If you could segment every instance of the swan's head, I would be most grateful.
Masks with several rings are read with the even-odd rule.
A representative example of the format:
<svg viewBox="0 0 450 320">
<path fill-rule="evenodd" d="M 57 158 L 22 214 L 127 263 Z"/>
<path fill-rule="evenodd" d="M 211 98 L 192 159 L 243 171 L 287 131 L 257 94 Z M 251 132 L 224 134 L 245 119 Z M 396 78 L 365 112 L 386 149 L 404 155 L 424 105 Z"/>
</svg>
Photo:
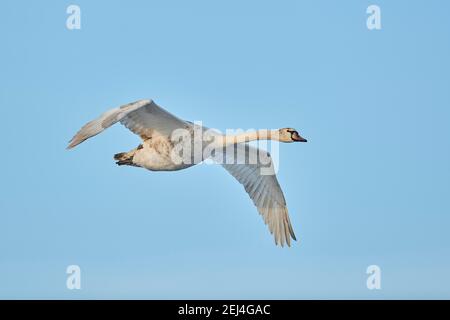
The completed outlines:
<svg viewBox="0 0 450 320">
<path fill-rule="evenodd" d="M 298 131 L 292 128 L 282 128 L 284 129 L 279 129 L 279 141 L 284 142 L 288 142 L 286 143 L 293 142 L 307 142 L 307 140 L 299 135 Z"/>
</svg>

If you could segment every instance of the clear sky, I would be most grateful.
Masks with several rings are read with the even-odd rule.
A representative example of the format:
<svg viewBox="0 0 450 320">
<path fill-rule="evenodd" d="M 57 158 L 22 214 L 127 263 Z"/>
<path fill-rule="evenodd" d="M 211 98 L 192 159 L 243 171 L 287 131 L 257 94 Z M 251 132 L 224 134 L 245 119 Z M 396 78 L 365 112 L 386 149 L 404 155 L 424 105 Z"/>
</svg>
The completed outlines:
<svg viewBox="0 0 450 320">
<path fill-rule="evenodd" d="M 0 105 L 2 109 L 0 231 L 0 298 L 263 298 L 267 299 L 318 298 L 450 298 L 450 26 L 448 1 L 179 1 L 2 1 L 0 4 Z M 64 150 L 68 141 L 80 126 L 109 108 L 148 97 L 180 117 L 220 129 L 295 127 L 309 142 L 305 144 L 281 144 L 278 177 L 287 201 L 293 225 L 299 240 L 290 248 L 278 248 L 241 185 L 221 167 L 202 165 L 179 172 L 155 173 L 132 167 L 118 167 L 111 158 L 114 153 L 131 150 L 140 140 L 119 124 L 71 151 Z M 72 3 L 81 7 L 81 30 L 66 29 L 66 8 Z M 66 267 L 75 264 L 81 267 L 81 290 L 66 289 Z M 381 268 L 381 290 L 366 289 L 366 267 L 375 264 Z M 382 29 L 369 31 L 366 26 L 368 5 L 380 5 Z"/>
</svg>

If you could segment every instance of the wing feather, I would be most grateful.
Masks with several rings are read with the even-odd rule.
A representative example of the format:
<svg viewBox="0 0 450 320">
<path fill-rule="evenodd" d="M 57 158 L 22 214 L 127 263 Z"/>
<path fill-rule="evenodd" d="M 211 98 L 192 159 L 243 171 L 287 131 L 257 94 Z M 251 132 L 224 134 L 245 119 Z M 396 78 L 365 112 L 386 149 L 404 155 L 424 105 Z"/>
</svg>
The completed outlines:
<svg viewBox="0 0 450 320">
<path fill-rule="evenodd" d="M 284 244 L 291 245 L 291 238 L 296 240 L 294 232 L 290 221 L 285 199 L 282 191 L 275 174 L 263 175 L 261 169 L 265 167 L 259 161 L 253 164 L 248 163 L 248 159 L 259 159 L 259 157 L 251 157 L 249 153 L 256 153 L 265 152 L 246 144 L 237 146 L 237 148 L 245 148 L 246 163 L 229 163 L 227 160 L 222 166 L 235 178 L 242 184 L 249 195 L 268 228 L 270 232 L 274 235 L 275 243 L 284 246 Z M 267 166 L 272 165 L 272 159 Z M 266 156 L 271 157 L 267 153 Z"/>
<path fill-rule="evenodd" d="M 120 122 L 126 127 L 134 133 L 144 138 L 150 137 L 155 131 L 162 135 L 170 136 L 173 131 L 179 128 L 190 127 L 187 123 L 166 111 L 151 100 L 140 100 L 110 110 L 104 113 L 97 118 L 89 122 L 82 127 L 75 136 L 71 139 L 67 148 L 71 149 L 84 141 L 98 134 L 118 122 Z"/>
</svg>

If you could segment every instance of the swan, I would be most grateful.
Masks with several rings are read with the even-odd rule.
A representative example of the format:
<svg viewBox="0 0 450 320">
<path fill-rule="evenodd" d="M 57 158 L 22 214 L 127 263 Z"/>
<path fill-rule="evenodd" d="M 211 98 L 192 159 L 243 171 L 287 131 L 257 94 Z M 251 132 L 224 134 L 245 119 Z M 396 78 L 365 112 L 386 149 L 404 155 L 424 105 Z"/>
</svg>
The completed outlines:
<svg viewBox="0 0 450 320">
<path fill-rule="evenodd" d="M 186 132 L 188 136 L 194 136 L 199 126 L 191 122 L 183 120 L 171 114 L 151 100 L 140 100 L 110 110 L 84 125 L 69 142 L 67 149 L 71 149 L 88 139 L 100 133 L 118 121 L 131 131 L 141 137 L 142 143 L 137 147 L 128 152 L 115 153 L 114 158 L 119 166 L 125 165 L 145 168 L 152 171 L 174 171 L 188 168 L 204 160 L 207 156 L 201 155 L 200 159 L 195 160 L 195 156 L 188 156 L 186 161 L 175 161 L 173 155 L 175 144 L 172 138 L 174 132 L 180 130 Z M 307 140 L 300 136 L 297 130 L 288 127 L 276 130 L 258 130 L 254 132 L 234 135 L 225 135 L 212 131 L 208 137 L 211 142 L 208 146 L 213 153 L 219 150 L 223 150 L 231 146 L 234 148 L 231 157 L 240 151 L 245 151 L 245 160 L 263 155 L 269 161 L 258 161 L 229 162 L 230 152 L 225 152 L 225 159 L 220 164 L 237 180 L 242 184 L 274 237 L 275 245 L 291 245 L 291 239 L 297 240 L 290 221 L 285 199 L 281 188 L 273 171 L 269 174 L 261 174 L 264 168 L 273 168 L 269 153 L 248 144 L 247 142 L 257 140 L 274 140 L 287 143 L 296 142 L 306 142 Z M 206 135 L 207 128 L 199 128 Z M 203 145 L 201 151 L 206 151 Z"/>
</svg>

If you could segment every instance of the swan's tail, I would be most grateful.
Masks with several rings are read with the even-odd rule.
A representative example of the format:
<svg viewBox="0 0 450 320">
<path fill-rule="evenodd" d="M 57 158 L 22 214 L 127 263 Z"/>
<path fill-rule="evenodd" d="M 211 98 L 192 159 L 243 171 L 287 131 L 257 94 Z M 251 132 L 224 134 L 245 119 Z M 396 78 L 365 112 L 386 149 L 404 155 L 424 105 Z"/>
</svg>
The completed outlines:
<svg viewBox="0 0 450 320">
<path fill-rule="evenodd" d="M 116 161 L 117 159 L 116 164 L 120 166 L 123 165 L 137 166 L 133 163 L 133 157 L 134 153 L 122 152 L 123 153 L 118 153 L 114 155 L 114 158 Z"/>
<path fill-rule="evenodd" d="M 143 145 L 141 143 L 138 147 L 128 152 L 124 152 L 118 153 L 114 155 L 114 159 L 117 160 L 116 164 L 120 165 L 118 166 L 124 165 L 128 165 L 132 166 L 141 167 L 132 161 L 136 153 L 137 152 L 142 149 L 143 149 Z"/>
<path fill-rule="evenodd" d="M 120 152 L 122 153 L 118 153 L 114 155 L 114 159 L 117 160 L 125 160 L 127 157 L 128 153 L 126 152 Z"/>
</svg>

